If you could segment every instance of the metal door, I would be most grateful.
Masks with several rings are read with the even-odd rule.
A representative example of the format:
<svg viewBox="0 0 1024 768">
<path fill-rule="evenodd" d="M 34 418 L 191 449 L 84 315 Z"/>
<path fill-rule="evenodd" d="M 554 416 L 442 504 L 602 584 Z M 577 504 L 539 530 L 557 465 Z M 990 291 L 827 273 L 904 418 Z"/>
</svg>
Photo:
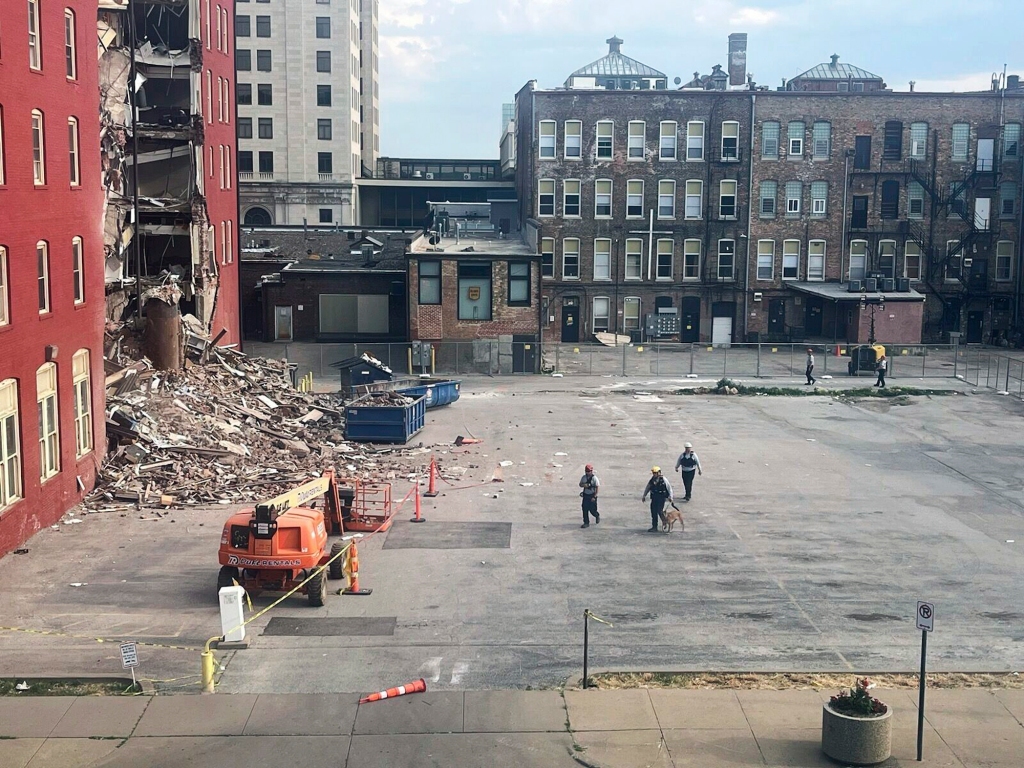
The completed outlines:
<svg viewBox="0 0 1024 768">
<path fill-rule="evenodd" d="M 966 343 L 981 343 L 983 339 L 984 311 L 969 311 L 967 314 L 967 330 Z"/>
<path fill-rule="evenodd" d="M 680 341 L 686 343 L 696 342 L 699 341 L 700 324 L 700 297 L 683 297 L 681 303 L 681 308 Z"/>
<path fill-rule="evenodd" d="M 279 341 L 290 341 L 293 337 L 293 325 L 292 306 L 275 306 L 275 329 L 274 340 Z"/>
<path fill-rule="evenodd" d="M 814 337 L 821 336 L 823 327 L 823 300 L 815 297 L 808 297 L 806 301 L 805 320 L 805 331 L 807 336 Z"/>
<path fill-rule="evenodd" d="M 785 332 L 785 299 L 772 299 L 769 303 L 769 318 L 768 333 L 770 337 L 781 337 Z"/>
<path fill-rule="evenodd" d="M 578 342 L 580 337 L 579 330 L 579 306 L 563 304 L 562 311 L 562 318 L 561 341 L 564 343 L 574 343 Z"/>
<path fill-rule="evenodd" d="M 853 201 L 851 225 L 851 229 L 863 229 L 867 227 L 868 208 L 869 196 L 854 196 Z"/>
</svg>

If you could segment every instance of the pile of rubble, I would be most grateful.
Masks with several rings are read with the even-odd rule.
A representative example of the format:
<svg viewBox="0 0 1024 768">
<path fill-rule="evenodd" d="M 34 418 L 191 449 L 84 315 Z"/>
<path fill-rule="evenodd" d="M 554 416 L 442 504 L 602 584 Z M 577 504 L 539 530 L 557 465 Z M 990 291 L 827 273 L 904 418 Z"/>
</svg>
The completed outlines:
<svg viewBox="0 0 1024 768">
<path fill-rule="evenodd" d="M 157 371 L 128 344 L 108 338 L 106 367 L 108 452 L 95 490 L 86 501 L 86 508 L 95 511 L 123 511 L 126 505 L 158 509 L 209 504 L 239 504 L 272 497 L 332 467 L 343 477 L 384 480 L 406 475 L 413 464 L 418 471 L 424 449 L 377 449 L 345 442 L 343 407 L 338 395 L 301 392 L 292 386 L 292 371 L 288 362 L 248 356 L 230 347 L 217 347 L 190 334 L 182 371 Z"/>
</svg>

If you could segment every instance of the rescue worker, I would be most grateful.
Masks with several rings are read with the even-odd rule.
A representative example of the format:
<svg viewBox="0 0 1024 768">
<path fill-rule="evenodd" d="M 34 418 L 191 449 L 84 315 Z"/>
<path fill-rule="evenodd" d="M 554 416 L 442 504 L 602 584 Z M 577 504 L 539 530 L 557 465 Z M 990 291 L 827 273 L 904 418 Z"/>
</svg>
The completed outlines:
<svg viewBox="0 0 1024 768">
<path fill-rule="evenodd" d="M 600 483 L 598 478 L 594 473 L 593 464 L 586 464 L 585 472 L 578 485 L 583 489 L 580 495 L 582 499 L 582 507 L 583 523 L 580 528 L 589 528 L 590 522 L 589 515 L 593 515 L 595 524 L 599 524 L 600 520 L 597 505 L 597 501 Z"/>
<path fill-rule="evenodd" d="M 886 356 L 882 354 L 877 363 L 877 381 L 873 386 L 884 388 L 886 386 L 885 379 L 888 363 Z"/>
<path fill-rule="evenodd" d="M 817 382 L 816 381 L 812 374 L 814 368 L 815 362 L 812 349 L 808 347 L 807 351 L 806 364 L 806 385 L 811 385 Z"/>
<path fill-rule="evenodd" d="M 659 522 L 665 523 L 664 508 L 666 501 L 671 502 L 673 498 L 671 486 L 662 474 L 661 467 L 655 466 L 651 469 L 652 476 L 646 486 L 641 501 L 646 501 L 648 495 L 652 496 L 650 508 L 651 516 L 651 527 L 647 532 L 657 532 L 659 528 Z"/>
<path fill-rule="evenodd" d="M 681 472 L 685 490 L 685 496 L 683 500 L 687 502 L 691 499 L 692 491 L 692 486 L 695 474 L 702 474 L 702 470 L 699 459 L 693 450 L 693 445 L 689 442 L 684 443 L 684 452 L 677 458 L 676 469 Z"/>
</svg>

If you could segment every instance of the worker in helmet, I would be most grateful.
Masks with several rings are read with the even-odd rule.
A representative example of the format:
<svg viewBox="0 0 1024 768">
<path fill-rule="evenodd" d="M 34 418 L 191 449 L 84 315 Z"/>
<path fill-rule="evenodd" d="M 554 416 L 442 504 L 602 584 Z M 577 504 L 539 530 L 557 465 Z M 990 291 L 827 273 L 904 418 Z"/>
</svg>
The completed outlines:
<svg viewBox="0 0 1024 768">
<path fill-rule="evenodd" d="M 590 523 L 589 515 L 593 515 L 595 524 L 599 524 L 600 520 L 597 505 L 597 500 L 600 482 L 598 478 L 594 473 L 594 468 L 592 464 L 586 464 L 585 471 L 578 485 L 583 489 L 580 494 L 582 498 L 582 507 L 583 523 L 580 527 L 585 529 L 589 527 Z"/>
<path fill-rule="evenodd" d="M 651 527 L 648 532 L 658 532 L 660 523 L 665 523 L 664 510 L 665 502 L 673 502 L 672 487 L 663 475 L 660 466 L 653 466 L 651 470 L 651 477 L 646 486 L 641 500 L 645 502 L 649 494 L 651 498 L 650 510 L 651 514 Z"/>
</svg>

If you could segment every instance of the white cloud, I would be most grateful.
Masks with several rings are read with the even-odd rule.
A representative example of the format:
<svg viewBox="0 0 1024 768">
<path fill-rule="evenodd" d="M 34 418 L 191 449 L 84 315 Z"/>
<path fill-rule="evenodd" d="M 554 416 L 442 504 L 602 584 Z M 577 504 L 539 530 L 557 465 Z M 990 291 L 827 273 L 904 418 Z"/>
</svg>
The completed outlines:
<svg viewBox="0 0 1024 768">
<path fill-rule="evenodd" d="M 383 27 L 391 25 L 401 28 L 413 28 L 423 25 L 427 19 L 423 11 L 427 4 L 427 0 L 385 0 L 380 7 L 380 22 Z"/>
<path fill-rule="evenodd" d="M 780 14 L 776 11 L 751 7 L 741 7 L 735 9 L 728 21 L 732 24 L 751 26 L 767 26 L 778 22 L 780 18 Z"/>
<path fill-rule="evenodd" d="M 381 80 L 382 88 L 397 101 L 416 100 L 431 81 L 436 81 L 436 69 L 445 57 L 445 50 L 439 37 L 399 35 L 380 35 L 380 46 Z"/>
</svg>

